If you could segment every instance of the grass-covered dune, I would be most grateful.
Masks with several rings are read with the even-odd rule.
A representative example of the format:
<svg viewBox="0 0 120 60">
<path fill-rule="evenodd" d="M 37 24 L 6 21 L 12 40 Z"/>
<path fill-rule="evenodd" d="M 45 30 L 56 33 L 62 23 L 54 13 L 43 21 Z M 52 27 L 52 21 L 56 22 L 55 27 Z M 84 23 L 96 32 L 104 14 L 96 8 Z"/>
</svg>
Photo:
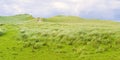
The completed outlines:
<svg viewBox="0 0 120 60">
<path fill-rule="evenodd" d="M 43 22 L 37 22 L 36 19 L 33 19 L 33 21 L 24 22 L 23 24 L 4 24 L 0 25 L 0 60 L 120 60 L 120 23 L 118 22 L 107 21 L 89 20 L 82 19 L 78 17 L 64 16 L 54 16 L 56 17 L 49 18 L 45 18 L 41 21 Z M 77 23 L 75 22 L 76 20 L 77 22 Z M 17 19 L 19 19 L 18 17 Z"/>
<path fill-rule="evenodd" d="M 28 14 L 18 14 L 20 15 L 10 16 L 0 16 L 0 24 L 3 23 L 8 23 L 6 24 L 13 23 L 22 23 L 26 21 L 29 21 L 34 19 L 35 18 Z"/>
<path fill-rule="evenodd" d="M 85 23 L 83 22 L 88 23 L 115 23 L 111 20 L 103 20 L 95 19 L 91 19 L 81 18 L 77 16 L 66 16 L 62 15 L 59 15 L 55 16 L 47 18 L 43 18 L 43 21 L 46 22 L 51 22 L 62 23 L 60 22 L 65 23 Z"/>
</svg>

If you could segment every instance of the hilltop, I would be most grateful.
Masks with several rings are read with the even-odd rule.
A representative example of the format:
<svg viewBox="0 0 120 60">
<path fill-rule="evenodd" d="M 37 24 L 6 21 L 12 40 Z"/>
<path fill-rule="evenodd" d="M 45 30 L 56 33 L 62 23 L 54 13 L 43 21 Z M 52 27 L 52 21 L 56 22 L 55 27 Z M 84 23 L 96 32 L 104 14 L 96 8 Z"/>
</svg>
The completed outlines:
<svg viewBox="0 0 120 60">
<path fill-rule="evenodd" d="M 40 17 L 36 18 L 31 15 L 27 14 L 17 14 L 19 15 L 9 16 L 0 16 L 0 23 L 21 23 L 29 21 L 37 20 L 39 18 L 43 21 L 44 22 L 49 22 L 62 23 L 105 23 L 103 22 L 108 23 L 120 23 L 118 22 L 117 22 L 109 20 L 101 20 L 93 19 L 89 19 L 81 18 L 77 16 L 69 16 L 59 15 L 47 18 L 41 18 Z"/>
<path fill-rule="evenodd" d="M 48 22 L 59 22 L 70 23 L 74 23 L 87 22 L 96 22 L 94 23 L 98 22 L 101 23 L 102 22 L 106 22 L 110 23 L 111 22 L 115 22 L 111 20 L 105 20 L 91 19 L 81 18 L 77 16 L 68 16 L 60 15 L 56 15 L 58 16 L 54 16 L 49 18 L 44 18 L 43 21 Z"/>
<path fill-rule="evenodd" d="M 9 16 L 0 16 L 0 23 L 21 23 L 27 21 L 33 20 L 35 18 L 31 15 L 27 14 L 17 14 L 19 15 Z"/>
</svg>

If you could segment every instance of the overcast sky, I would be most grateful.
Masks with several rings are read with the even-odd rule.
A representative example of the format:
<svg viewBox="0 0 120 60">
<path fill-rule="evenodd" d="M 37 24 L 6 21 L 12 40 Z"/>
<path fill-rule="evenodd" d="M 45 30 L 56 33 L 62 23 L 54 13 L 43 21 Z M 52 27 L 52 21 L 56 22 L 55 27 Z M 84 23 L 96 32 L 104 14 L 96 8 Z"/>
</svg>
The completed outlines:
<svg viewBox="0 0 120 60">
<path fill-rule="evenodd" d="M 20 14 L 27 13 L 37 17 L 39 16 L 40 17 L 48 17 L 58 15 L 72 15 L 79 16 L 85 18 L 92 18 L 103 19 L 118 20 L 120 21 L 120 0 L 0 0 L 0 15 L 4 16 L 5 15 L 11 15 Z"/>
</svg>

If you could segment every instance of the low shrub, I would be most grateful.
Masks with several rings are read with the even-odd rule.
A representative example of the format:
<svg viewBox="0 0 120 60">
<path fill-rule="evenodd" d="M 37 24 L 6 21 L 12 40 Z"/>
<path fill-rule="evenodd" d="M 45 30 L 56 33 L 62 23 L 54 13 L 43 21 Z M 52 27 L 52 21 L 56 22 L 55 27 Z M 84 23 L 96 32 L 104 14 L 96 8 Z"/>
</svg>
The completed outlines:
<svg viewBox="0 0 120 60">
<path fill-rule="evenodd" d="M 4 35 L 5 34 L 5 30 L 1 29 L 0 30 L 0 36 Z"/>
</svg>

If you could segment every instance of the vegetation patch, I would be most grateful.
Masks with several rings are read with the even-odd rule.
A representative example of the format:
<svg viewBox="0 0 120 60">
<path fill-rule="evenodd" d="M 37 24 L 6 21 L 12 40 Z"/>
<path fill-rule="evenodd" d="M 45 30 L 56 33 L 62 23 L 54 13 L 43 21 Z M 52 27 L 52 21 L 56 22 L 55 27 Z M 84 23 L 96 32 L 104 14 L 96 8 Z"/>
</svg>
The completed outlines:
<svg viewBox="0 0 120 60">
<path fill-rule="evenodd" d="M 26 15 L 21 15 L 11 16 L 9 17 L 14 17 L 14 19 L 20 19 L 22 18 L 23 20 L 16 20 L 16 23 L 14 20 L 14 23 L 9 22 L 8 17 L 5 17 L 6 21 L 0 20 L 2 23 L 2 25 L 0 25 L 0 60 L 111 60 L 111 59 L 115 60 L 119 60 L 120 52 L 120 23 L 116 22 L 108 21 L 100 21 L 94 20 L 88 21 L 88 20 L 73 16 L 57 16 L 49 18 L 44 18 L 43 22 L 38 23 L 36 19 L 37 18 L 32 18 L 30 17 L 32 16 L 24 14 Z M 19 21 L 22 23 L 18 23 L 18 21 Z M 103 23 L 100 22 L 105 22 Z"/>
</svg>

